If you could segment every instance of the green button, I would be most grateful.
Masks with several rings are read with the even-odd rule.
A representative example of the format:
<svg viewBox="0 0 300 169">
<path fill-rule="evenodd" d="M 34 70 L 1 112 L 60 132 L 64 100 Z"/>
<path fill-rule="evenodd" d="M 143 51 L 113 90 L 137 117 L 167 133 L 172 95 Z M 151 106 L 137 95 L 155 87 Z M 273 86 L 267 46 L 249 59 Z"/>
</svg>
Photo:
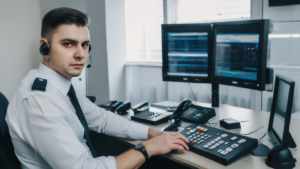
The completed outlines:
<svg viewBox="0 0 300 169">
<path fill-rule="evenodd" d="M 200 114 L 195 115 L 198 117 L 202 115 Z"/>
</svg>

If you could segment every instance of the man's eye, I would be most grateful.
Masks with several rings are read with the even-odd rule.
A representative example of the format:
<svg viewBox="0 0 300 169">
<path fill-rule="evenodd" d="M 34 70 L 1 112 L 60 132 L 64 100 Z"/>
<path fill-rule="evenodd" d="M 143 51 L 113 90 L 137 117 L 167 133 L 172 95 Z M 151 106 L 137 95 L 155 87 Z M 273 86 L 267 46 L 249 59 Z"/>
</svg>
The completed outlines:
<svg viewBox="0 0 300 169">
<path fill-rule="evenodd" d="M 81 45 L 84 47 L 88 47 L 90 45 L 86 44 Z"/>
<path fill-rule="evenodd" d="M 64 45 L 67 47 L 71 47 L 73 45 L 70 43 L 65 43 Z"/>
</svg>

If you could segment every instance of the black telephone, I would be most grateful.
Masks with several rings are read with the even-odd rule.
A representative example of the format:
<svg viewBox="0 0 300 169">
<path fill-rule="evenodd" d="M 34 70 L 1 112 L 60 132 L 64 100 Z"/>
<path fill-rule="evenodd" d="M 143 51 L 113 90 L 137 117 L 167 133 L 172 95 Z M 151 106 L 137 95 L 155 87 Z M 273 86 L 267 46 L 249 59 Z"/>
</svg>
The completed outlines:
<svg viewBox="0 0 300 169">
<path fill-rule="evenodd" d="M 215 110 L 212 108 L 207 108 L 196 105 L 193 104 L 191 100 L 187 99 L 185 99 L 181 101 L 181 102 L 170 117 L 170 120 L 174 120 L 172 124 L 165 128 L 164 131 L 177 131 L 179 126 L 181 126 L 183 120 L 184 121 L 194 123 L 203 124 L 213 117 L 216 116 Z"/>
<path fill-rule="evenodd" d="M 191 105 L 192 105 L 192 101 L 188 99 L 185 99 L 181 101 L 181 102 L 170 117 L 170 119 L 181 118 L 182 115 L 185 110 Z"/>
</svg>

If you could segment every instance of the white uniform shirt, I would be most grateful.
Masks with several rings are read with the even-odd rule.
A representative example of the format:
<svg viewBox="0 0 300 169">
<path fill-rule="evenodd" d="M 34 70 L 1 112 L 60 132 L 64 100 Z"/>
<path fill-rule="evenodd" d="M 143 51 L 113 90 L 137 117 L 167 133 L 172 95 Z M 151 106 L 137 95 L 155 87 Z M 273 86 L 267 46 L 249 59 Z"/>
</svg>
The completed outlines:
<svg viewBox="0 0 300 169">
<path fill-rule="evenodd" d="M 71 84 L 67 79 L 41 63 L 38 69 L 31 70 L 23 80 L 12 100 L 8 106 L 6 119 L 16 154 L 22 165 L 22 169 L 99 169 L 107 168 L 112 169 L 116 168 L 116 162 L 113 156 L 93 158 L 84 138 L 84 129 L 76 114 L 75 110 L 67 95 Z M 75 92 L 90 129 L 97 132 L 119 137 L 137 139 L 147 139 L 149 127 L 136 123 L 130 121 L 98 107 L 78 92 Z M 36 77 L 47 79 L 46 91 L 31 90 L 32 85 Z"/>
</svg>

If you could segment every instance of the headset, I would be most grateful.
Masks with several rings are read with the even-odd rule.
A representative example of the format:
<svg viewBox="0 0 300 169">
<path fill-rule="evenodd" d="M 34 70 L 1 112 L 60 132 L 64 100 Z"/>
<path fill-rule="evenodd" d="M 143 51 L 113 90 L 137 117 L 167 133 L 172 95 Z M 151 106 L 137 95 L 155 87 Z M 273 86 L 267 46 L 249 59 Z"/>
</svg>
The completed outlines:
<svg viewBox="0 0 300 169">
<path fill-rule="evenodd" d="M 39 50 L 42 55 L 45 56 L 49 54 L 49 48 L 46 42 L 42 42 L 44 43 L 40 46 Z M 89 50 L 90 64 L 87 65 L 87 68 L 90 68 L 92 65 L 92 60 L 90 52 L 92 48 L 90 43 L 89 45 Z"/>
</svg>

